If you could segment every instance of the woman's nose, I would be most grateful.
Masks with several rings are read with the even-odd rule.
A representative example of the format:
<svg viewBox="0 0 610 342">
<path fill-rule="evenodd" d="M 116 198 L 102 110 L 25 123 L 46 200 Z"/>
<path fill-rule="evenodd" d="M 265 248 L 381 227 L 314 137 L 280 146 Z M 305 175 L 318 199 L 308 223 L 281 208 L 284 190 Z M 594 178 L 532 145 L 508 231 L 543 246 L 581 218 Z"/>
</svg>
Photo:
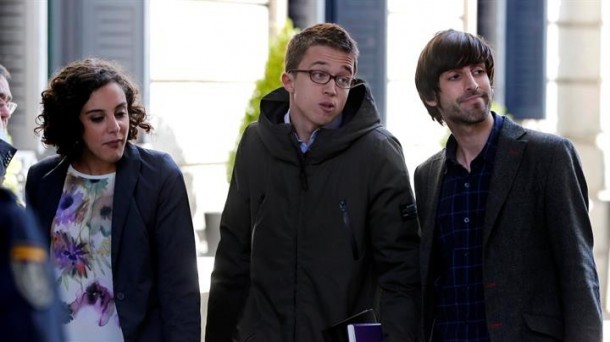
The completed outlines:
<svg viewBox="0 0 610 342">
<path fill-rule="evenodd" d="M 112 117 L 109 121 L 109 130 L 112 132 L 118 131 L 120 126 L 119 123 L 119 122 L 116 118 Z"/>
</svg>

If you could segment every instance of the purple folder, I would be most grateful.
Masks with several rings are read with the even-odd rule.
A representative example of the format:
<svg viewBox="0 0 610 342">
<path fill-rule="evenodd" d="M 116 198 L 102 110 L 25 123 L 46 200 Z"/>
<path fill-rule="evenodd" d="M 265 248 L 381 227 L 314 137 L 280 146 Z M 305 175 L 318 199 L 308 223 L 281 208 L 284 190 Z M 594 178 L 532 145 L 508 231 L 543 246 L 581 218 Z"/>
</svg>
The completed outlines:
<svg viewBox="0 0 610 342">
<path fill-rule="evenodd" d="M 354 324 L 350 324 L 347 326 L 348 332 L 348 338 L 349 342 L 382 342 L 383 340 L 382 328 L 380 323 L 358 323 Z"/>
</svg>

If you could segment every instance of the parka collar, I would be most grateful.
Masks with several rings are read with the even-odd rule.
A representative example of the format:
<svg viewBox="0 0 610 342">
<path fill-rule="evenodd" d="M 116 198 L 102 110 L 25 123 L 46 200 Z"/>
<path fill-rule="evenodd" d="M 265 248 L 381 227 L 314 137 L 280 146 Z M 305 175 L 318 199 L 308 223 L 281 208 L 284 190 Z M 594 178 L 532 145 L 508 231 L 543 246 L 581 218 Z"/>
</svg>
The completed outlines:
<svg viewBox="0 0 610 342">
<path fill-rule="evenodd" d="M 356 140 L 365 134 L 381 126 L 379 115 L 369 88 L 365 82 L 358 80 L 361 84 L 351 89 L 343 113 L 343 125 L 336 129 L 329 129 L 321 128 L 315 140 L 307 154 L 307 159 L 312 163 L 319 163 L 339 153 L 347 148 Z M 283 117 L 289 109 L 289 93 L 282 87 L 268 94 L 261 100 L 259 121 L 261 137 L 265 146 L 273 156 L 282 160 L 298 164 L 299 146 L 291 125 L 284 123 Z"/>
</svg>

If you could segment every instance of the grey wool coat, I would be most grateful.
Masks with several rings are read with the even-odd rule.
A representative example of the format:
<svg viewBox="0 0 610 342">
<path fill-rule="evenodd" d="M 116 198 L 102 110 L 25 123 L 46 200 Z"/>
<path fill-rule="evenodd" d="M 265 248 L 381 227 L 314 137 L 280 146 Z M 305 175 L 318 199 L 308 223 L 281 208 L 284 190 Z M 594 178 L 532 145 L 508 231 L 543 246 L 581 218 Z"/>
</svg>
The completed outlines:
<svg viewBox="0 0 610 342">
<path fill-rule="evenodd" d="M 566 139 L 553 135 L 525 129 L 506 117 L 498 141 L 485 216 L 483 244 L 483 279 L 486 314 L 491 341 L 602 341 L 602 319 L 598 279 L 592 252 L 593 241 L 592 230 L 588 214 L 588 190 L 578 156 L 572 144 Z M 414 179 L 418 210 L 422 231 L 421 254 L 421 269 L 424 301 L 423 314 L 424 336 L 429 339 L 433 319 L 433 294 L 434 273 L 431 252 L 435 234 L 437 204 L 446 163 L 445 149 L 430 158 L 416 169 Z"/>
</svg>

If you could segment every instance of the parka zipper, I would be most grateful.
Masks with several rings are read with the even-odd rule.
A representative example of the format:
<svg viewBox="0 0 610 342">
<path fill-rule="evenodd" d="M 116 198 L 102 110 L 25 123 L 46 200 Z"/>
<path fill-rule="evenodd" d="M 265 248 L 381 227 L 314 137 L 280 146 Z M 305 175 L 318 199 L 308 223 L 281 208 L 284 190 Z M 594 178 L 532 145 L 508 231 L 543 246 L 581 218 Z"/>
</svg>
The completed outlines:
<svg viewBox="0 0 610 342">
<path fill-rule="evenodd" d="M 306 164 L 307 152 L 303 153 L 299 151 L 297 151 L 298 158 L 299 162 L 299 178 L 301 185 L 301 186 L 304 191 L 308 191 L 309 187 L 306 170 Z"/>
<path fill-rule="evenodd" d="M 266 196 L 264 192 L 260 197 L 259 196 L 255 219 L 250 235 L 251 242 L 250 251 L 251 254 L 254 249 L 254 239 L 258 224 L 258 217 L 260 214 L 261 207 L 265 199 Z"/>
<path fill-rule="evenodd" d="M 357 243 L 355 235 L 350 223 L 349 216 L 348 208 L 346 200 L 341 200 L 339 204 L 340 212 L 341 210 L 343 220 L 343 224 L 349 235 L 351 239 L 351 244 L 353 259 L 358 261 L 359 255 Z"/>
</svg>

